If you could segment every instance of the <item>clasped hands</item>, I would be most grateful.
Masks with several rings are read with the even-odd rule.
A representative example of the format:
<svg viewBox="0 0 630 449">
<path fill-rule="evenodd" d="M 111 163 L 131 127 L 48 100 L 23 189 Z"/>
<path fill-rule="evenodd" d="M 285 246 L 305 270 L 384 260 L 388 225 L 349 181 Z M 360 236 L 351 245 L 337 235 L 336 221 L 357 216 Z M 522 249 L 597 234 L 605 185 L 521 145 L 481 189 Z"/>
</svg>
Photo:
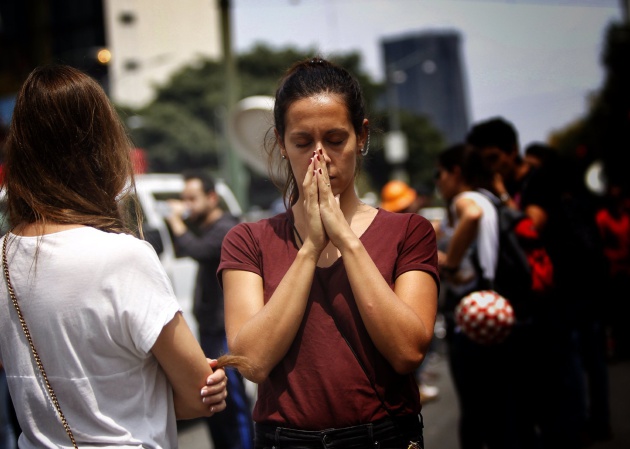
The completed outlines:
<svg viewBox="0 0 630 449">
<path fill-rule="evenodd" d="M 336 248 L 340 248 L 344 237 L 348 232 L 352 233 L 340 207 L 340 194 L 334 195 L 324 153 L 321 148 L 313 152 L 302 186 L 303 186 L 304 199 L 303 203 L 306 214 L 308 232 L 305 241 L 310 240 L 318 252 L 322 252 L 330 240 Z"/>
</svg>

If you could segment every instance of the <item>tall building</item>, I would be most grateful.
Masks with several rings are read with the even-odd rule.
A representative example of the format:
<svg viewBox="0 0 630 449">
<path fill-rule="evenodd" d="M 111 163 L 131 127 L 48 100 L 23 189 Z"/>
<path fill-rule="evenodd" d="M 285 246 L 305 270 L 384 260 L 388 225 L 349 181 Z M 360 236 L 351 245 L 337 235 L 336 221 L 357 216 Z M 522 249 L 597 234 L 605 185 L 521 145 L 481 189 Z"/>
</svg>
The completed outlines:
<svg viewBox="0 0 630 449">
<path fill-rule="evenodd" d="M 154 87 L 165 83 L 174 72 L 186 65 L 192 64 L 200 58 L 220 59 L 222 52 L 219 2 L 206 0 L 103 0 L 105 15 L 107 45 L 112 54 L 109 66 L 110 97 L 117 103 L 137 107 L 150 102 L 154 96 Z"/>
<path fill-rule="evenodd" d="M 84 70 L 105 84 L 107 72 L 107 68 L 96 61 L 97 51 L 105 46 L 105 33 L 102 4 L 102 0 L 31 0 L 29 1 L 0 1 L 0 88 L 0 121 L 7 125 L 11 114 L 15 95 L 26 77 L 35 66 L 51 63 L 64 63 Z"/>
<path fill-rule="evenodd" d="M 202 57 L 217 59 L 222 56 L 219 0 L 55 0 L 1 1 L 0 5 L 0 120 L 7 121 L 15 94 L 30 71 L 37 66 L 50 63 L 64 63 L 78 68 L 98 79 L 115 103 L 138 107 L 150 102 L 154 98 L 155 87 L 165 83 L 174 72 Z"/>
<path fill-rule="evenodd" d="M 447 143 L 456 143 L 464 139 L 469 126 L 469 112 L 465 73 L 461 49 L 461 39 L 458 31 L 429 31 L 383 39 L 382 44 L 388 87 L 392 93 L 389 98 L 390 106 L 428 117 L 443 134 Z M 398 104 L 391 104 L 391 100 Z"/>
</svg>

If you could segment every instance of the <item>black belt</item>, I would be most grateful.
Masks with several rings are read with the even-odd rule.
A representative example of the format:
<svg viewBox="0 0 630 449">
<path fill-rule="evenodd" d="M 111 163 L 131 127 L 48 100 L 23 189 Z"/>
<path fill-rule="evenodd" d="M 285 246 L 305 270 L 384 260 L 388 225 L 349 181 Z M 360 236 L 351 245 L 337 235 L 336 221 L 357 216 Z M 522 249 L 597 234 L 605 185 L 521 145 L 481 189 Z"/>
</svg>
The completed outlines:
<svg viewBox="0 0 630 449">
<path fill-rule="evenodd" d="M 385 418 L 371 423 L 341 428 L 326 429 L 318 431 L 308 431 L 255 423 L 256 447 L 288 448 L 292 447 L 307 448 L 349 448 L 354 447 L 359 448 L 374 447 L 378 440 L 398 437 L 404 433 L 416 431 L 422 433 L 422 426 L 421 415 L 407 415 L 402 417 L 390 418 Z"/>
</svg>

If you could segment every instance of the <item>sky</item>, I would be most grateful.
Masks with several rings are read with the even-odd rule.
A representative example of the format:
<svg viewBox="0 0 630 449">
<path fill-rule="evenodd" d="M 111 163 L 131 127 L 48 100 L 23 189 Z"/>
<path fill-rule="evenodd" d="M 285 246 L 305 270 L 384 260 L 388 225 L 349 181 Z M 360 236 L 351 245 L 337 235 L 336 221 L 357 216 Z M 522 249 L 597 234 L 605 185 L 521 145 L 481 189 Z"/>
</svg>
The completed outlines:
<svg viewBox="0 0 630 449">
<path fill-rule="evenodd" d="M 381 44 L 382 40 L 434 30 L 455 30 L 461 34 L 471 124 L 498 115 L 512 122 L 519 132 L 521 148 L 534 141 L 545 141 L 553 130 L 561 129 L 586 114 L 589 95 L 601 88 L 604 80 L 604 71 L 600 61 L 606 30 L 610 23 L 621 21 L 622 14 L 619 0 L 232 0 L 232 37 L 235 51 L 248 51 L 258 41 L 276 48 L 293 46 L 301 50 L 314 48 L 326 57 L 337 53 L 360 52 L 365 70 L 378 82 L 384 79 Z"/>
</svg>

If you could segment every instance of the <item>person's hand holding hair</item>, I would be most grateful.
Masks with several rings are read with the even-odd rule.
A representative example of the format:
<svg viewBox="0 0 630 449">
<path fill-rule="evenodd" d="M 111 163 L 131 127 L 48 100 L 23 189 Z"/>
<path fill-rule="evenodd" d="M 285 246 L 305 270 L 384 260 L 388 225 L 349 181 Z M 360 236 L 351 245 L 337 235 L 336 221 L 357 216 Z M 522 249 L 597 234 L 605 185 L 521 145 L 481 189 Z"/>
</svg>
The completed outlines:
<svg viewBox="0 0 630 449">
<path fill-rule="evenodd" d="M 214 371 L 206 380 L 206 386 L 203 387 L 201 391 L 202 402 L 208 407 L 208 411 L 211 415 L 218 412 L 223 411 L 226 407 L 226 402 L 225 400 L 228 394 L 227 389 L 227 377 L 223 368 L 217 368 L 217 359 L 207 359 L 210 366 Z"/>
</svg>

